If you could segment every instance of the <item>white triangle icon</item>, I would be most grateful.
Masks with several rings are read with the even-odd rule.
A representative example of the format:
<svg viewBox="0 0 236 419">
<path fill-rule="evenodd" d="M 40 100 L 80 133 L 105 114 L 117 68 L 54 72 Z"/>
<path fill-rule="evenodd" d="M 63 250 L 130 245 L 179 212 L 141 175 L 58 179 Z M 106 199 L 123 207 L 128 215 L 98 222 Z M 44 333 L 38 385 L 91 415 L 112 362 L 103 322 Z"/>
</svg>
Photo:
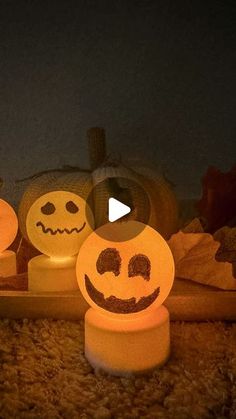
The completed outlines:
<svg viewBox="0 0 236 419">
<path fill-rule="evenodd" d="M 131 208 L 114 198 L 109 198 L 108 207 L 108 218 L 110 222 L 113 222 L 121 218 L 131 212 Z"/>
</svg>

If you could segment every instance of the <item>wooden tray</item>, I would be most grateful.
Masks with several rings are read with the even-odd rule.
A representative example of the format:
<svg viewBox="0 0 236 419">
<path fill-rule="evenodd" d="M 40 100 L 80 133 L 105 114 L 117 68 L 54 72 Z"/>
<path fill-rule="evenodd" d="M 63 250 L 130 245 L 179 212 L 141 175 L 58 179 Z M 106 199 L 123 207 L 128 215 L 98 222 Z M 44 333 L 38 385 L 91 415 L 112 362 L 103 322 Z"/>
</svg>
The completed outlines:
<svg viewBox="0 0 236 419">
<path fill-rule="evenodd" d="M 164 304 L 168 309 L 172 320 L 196 321 L 217 320 L 223 320 L 236 321 L 236 291 L 224 291 L 211 287 L 198 284 L 191 281 L 183 280 L 176 278 L 170 294 Z M 57 293 L 42 293 L 38 294 L 27 291 L 2 291 L 0 293 L 0 318 L 33 318 L 44 318 L 65 319 L 78 320 L 83 318 L 84 314 L 88 307 L 79 290 L 78 291 Z M 20 278 L 24 281 L 24 276 Z"/>
<path fill-rule="evenodd" d="M 170 294 L 164 304 L 169 310 L 171 316 L 171 320 L 197 321 L 218 320 L 236 321 L 236 291 L 226 291 L 216 288 L 204 285 L 188 280 L 176 278 Z"/>
</svg>

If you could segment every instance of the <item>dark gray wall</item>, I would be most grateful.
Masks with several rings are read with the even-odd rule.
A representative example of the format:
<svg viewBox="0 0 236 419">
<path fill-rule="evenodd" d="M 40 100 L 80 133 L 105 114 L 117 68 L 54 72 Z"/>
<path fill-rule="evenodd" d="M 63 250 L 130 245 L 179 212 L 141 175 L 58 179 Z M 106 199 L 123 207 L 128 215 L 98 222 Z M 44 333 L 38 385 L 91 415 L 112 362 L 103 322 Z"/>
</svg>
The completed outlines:
<svg viewBox="0 0 236 419">
<path fill-rule="evenodd" d="M 150 1 L 49 1 L 1 0 L 0 20 L 0 130 L 1 176 L 6 180 L 2 195 L 16 201 L 19 191 L 13 187 L 13 180 L 41 170 L 66 164 L 87 166 L 88 162 L 85 134 L 88 127 L 97 125 L 106 127 L 109 150 L 121 153 L 124 159 L 133 158 L 151 162 L 166 173 L 177 185 L 177 192 L 184 197 L 199 194 L 200 178 L 208 165 L 213 163 L 226 171 L 235 161 L 236 148 L 235 135 L 235 22 L 234 2 Z"/>
</svg>

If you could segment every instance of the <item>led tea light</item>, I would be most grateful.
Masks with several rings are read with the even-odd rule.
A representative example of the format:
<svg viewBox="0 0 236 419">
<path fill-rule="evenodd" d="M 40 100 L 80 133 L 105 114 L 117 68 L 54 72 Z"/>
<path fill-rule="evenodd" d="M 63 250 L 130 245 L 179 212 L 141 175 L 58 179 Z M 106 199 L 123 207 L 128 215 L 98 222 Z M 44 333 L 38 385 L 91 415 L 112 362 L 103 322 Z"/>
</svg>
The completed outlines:
<svg viewBox="0 0 236 419">
<path fill-rule="evenodd" d="M 12 251 L 7 249 L 13 242 L 16 236 L 18 228 L 18 222 L 16 214 L 11 206 L 4 200 L 0 199 L 0 276 L 7 277 L 16 274 L 16 254 Z"/>
<path fill-rule="evenodd" d="M 149 226 L 145 226 L 137 236 L 130 238 L 133 231 L 140 231 L 140 223 L 136 221 L 129 221 L 106 224 L 90 234 L 82 246 L 78 255 L 76 271 L 78 281 L 82 294 L 91 307 L 87 312 L 85 318 L 85 354 L 92 366 L 101 368 L 111 373 L 120 375 L 132 372 L 142 372 L 163 364 L 168 358 L 170 349 L 169 318 L 169 312 L 162 304 L 170 292 L 174 278 L 174 262 L 172 254 L 166 242 L 159 233 Z"/>
<path fill-rule="evenodd" d="M 29 239 L 34 246 L 43 254 L 30 260 L 28 266 L 28 276 L 29 290 L 38 292 L 45 291 L 61 291 L 78 289 L 75 270 L 76 260 L 76 256 L 83 242 L 92 231 L 94 221 L 92 211 L 88 208 L 85 200 L 78 195 L 67 191 L 54 191 L 45 194 L 38 198 L 29 209 L 26 220 L 26 228 Z"/>
</svg>

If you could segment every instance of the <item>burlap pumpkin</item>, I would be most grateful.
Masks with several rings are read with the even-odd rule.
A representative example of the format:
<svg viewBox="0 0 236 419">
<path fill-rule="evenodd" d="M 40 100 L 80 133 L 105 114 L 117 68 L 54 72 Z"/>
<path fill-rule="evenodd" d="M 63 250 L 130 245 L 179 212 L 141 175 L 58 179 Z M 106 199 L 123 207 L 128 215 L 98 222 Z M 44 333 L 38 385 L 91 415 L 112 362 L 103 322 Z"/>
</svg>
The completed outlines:
<svg viewBox="0 0 236 419">
<path fill-rule="evenodd" d="M 107 222 L 107 211 L 108 199 L 111 195 L 116 197 L 117 188 L 120 190 L 128 191 L 133 209 L 130 214 L 129 219 L 131 219 L 147 223 L 158 231 L 166 239 L 178 229 L 178 207 L 176 198 L 172 188 L 168 182 L 163 177 L 147 167 L 135 166 L 126 166 L 120 162 L 107 158 L 106 147 L 105 129 L 96 127 L 88 130 L 87 136 L 89 151 L 91 171 L 70 171 L 71 167 L 68 173 L 58 170 L 43 174 L 35 179 L 27 188 L 22 198 L 19 209 L 19 224 L 23 237 L 27 238 L 26 228 L 25 224 L 28 211 L 33 202 L 42 195 L 48 192 L 59 190 L 71 191 L 80 195 L 85 199 L 89 196 L 89 203 L 95 215 L 95 227 L 97 228 Z M 140 192 L 140 187 L 145 190 L 149 198 L 150 208 L 147 208 L 146 202 Z"/>
</svg>

